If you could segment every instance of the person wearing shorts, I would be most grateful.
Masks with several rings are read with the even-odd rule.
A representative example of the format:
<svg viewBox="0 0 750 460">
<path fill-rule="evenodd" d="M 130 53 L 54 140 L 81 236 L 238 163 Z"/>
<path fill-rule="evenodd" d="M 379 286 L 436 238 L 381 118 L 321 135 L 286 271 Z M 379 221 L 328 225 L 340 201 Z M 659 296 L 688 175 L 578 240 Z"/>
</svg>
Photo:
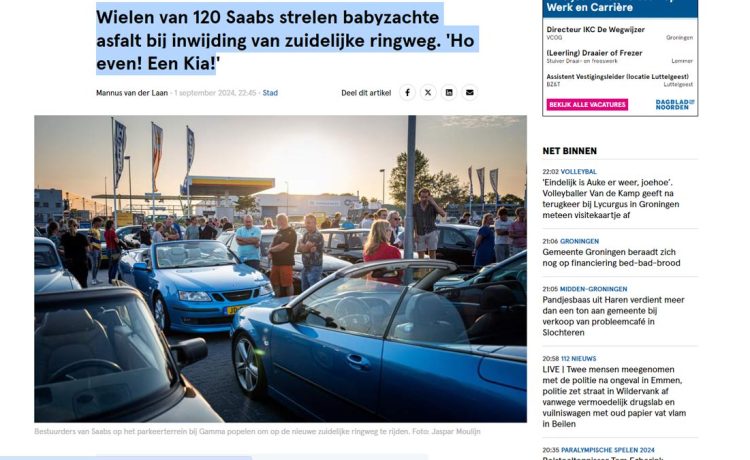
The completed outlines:
<svg viewBox="0 0 750 460">
<path fill-rule="evenodd" d="M 438 214 L 444 218 L 447 214 L 432 198 L 430 190 L 426 188 L 421 188 L 418 193 L 419 201 L 413 206 L 415 242 L 416 249 L 419 258 L 424 258 L 425 252 L 428 252 L 430 258 L 435 260 L 438 241 L 438 230 L 435 224 Z"/>
<path fill-rule="evenodd" d="M 497 210 L 497 217 L 494 222 L 495 234 L 494 243 L 495 261 L 500 262 L 506 259 L 510 256 L 510 244 L 509 229 L 513 222 L 508 217 L 508 211 L 506 207 L 502 207 Z"/>
<path fill-rule="evenodd" d="M 281 297 L 294 295 L 293 279 L 294 254 L 297 240 L 297 235 L 293 228 L 288 224 L 288 217 L 284 214 L 279 214 L 277 217 L 278 230 L 271 245 L 268 250 L 272 260 L 271 277 L 271 282 L 276 296 Z"/>
</svg>

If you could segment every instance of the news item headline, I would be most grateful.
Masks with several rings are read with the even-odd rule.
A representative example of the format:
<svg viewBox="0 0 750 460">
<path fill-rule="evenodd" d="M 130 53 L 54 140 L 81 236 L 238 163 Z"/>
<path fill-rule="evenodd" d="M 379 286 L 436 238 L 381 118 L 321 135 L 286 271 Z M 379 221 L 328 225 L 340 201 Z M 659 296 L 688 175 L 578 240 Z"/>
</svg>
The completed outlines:
<svg viewBox="0 0 750 460">
<path fill-rule="evenodd" d="M 350 52 L 479 52 L 479 26 L 445 26 L 443 19 L 443 3 L 293 3 L 97 3 L 96 16 L 96 74 L 101 75 L 214 75 L 221 56 L 217 53 Z"/>
</svg>

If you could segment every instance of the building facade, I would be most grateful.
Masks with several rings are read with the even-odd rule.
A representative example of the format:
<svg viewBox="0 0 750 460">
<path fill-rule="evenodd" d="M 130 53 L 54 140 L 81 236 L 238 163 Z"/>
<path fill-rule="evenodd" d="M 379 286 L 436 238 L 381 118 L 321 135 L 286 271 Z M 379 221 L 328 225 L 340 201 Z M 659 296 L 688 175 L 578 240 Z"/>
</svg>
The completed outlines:
<svg viewBox="0 0 750 460">
<path fill-rule="evenodd" d="M 324 213 L 329 216 L 333 216 L 337 211 L 346 216 L 350 208 L 356 207 L 359 202 L 356 195 L 298 195 L 282 193 L 278 194 L 259 194 L 255 195 L 257 203 L 260 209 L 260 215 L 262 218 L 269 217 L 275 218 L 277 214 L 284 213 L 291 217 L 291 220 L 300 220 L 300 217 L 310 213 Z"/>
<path fill-rule="evenodd" d="M 46 225 L 51 218 L 57 221 L 61 220 L 65 209 L 62 190 L 54 189 L 35 189 L 34 194 L 34 205 L 35 225 Z"/>
</svg>

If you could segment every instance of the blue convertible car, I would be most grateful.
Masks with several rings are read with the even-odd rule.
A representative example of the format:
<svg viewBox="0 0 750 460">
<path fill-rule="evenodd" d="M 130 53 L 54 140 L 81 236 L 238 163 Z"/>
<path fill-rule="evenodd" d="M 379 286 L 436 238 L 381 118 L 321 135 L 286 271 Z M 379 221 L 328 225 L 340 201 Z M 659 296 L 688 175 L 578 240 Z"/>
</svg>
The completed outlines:
<svg viewBox="0 0 750 460">
<path fill-rule="evenodd" d="M 354 265 L 329 276 L 283 306 L 284 299 L 275 298 L 237 313 L 231 328 L 233 369 L 240 388 L 252 399 L 268 394 L 308 418 L 325 421 L 462 422 L 526 422 L 526 298 L 523 286 L 515 280 L 434 291 L 434 283 L 458 269 L 452 261 L 419 259 L 380 261 Z"/>
<path fill-rule="evenodd" d="M 147 248 L 128 251 L 121 258 L 119 265 L 119 277 L 126 283 L 139 289 L 150 304 L 157 324 L 165 331 L 172 329 L 181 331 L 202 333 L 228 330 L 234 314 L 239 309 L 271 297 L 273 292 L 268 279 L 261 273 L 240 262 L 235 255 L 220 242 L 208 240 L 187 240 L 159 243 Z"/>
</svg>

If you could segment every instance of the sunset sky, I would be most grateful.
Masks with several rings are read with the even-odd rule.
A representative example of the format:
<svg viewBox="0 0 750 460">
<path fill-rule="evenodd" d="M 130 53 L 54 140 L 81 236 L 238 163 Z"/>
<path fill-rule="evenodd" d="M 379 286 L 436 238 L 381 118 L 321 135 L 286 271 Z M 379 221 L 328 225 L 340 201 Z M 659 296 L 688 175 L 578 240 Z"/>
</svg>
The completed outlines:
<svg viewBox="0 0 750 460">
<path fill-rule="evenodd" d="M 258 116 L 238 117 L 194 116 L 123 116 L 114 118 L 127 127 L 127 142 L 125 154 L 131 157 L 133 195 L 150 192 L 151 121 L 164 129 L 163 155 L 156 186 L 163 194 L 177 194 L 186 173 L 186 124 L 195 132 L 196 153 L 190 175 L 275 178 L 277 187 L 262 193 L 284 192 L 288 180 L 291 194 L 351 193 L 380 198 L 382 194 L 382 175 L 378 170 L 386 168 L 386 183 L 399 153 L 407 150 L 407 116 L 314 116 Z M 456 116 L 417 116 L 416 146 L 429 158 L 432 174 L 442 169 L 457 174 L 462 184 L 468 183 L 467 170 L 469 166 L 487 168 L 485 192 L 490 192 L 488 170 L 500 168 L 500 192 L 523 196 L 526 165 L 526 117 Z M 35 118 L 35 187 L 61 189 L 87 196 L 104 193 L 104 183 L 107 176 L 107 191 L 112 194 L 112 164 L 111 119 L 107 116 L 40 116 Z M 128 194 L 127 162 L 118 189 L 119 193 Z M 475 194 L 478 187 L 474 172 Z"/>
</svg>

